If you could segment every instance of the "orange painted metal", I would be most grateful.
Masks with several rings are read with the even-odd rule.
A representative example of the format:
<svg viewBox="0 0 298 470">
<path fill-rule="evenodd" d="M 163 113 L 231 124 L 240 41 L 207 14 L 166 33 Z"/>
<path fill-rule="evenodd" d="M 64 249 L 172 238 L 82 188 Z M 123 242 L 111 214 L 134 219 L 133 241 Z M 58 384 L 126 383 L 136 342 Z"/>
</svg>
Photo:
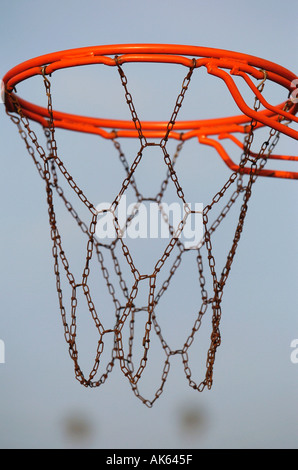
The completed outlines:
<svg viewBox="0 0 298 470">
<path fill-rule="evenodd" d="M 67 50 L 44 55 L 24 62 L 11 69 L 3 78 L 6 91 L 6 105 L 9 111 L 14 108 L 9 98 L 19 83 L 35 75 L 50 74 L 60 69 L 95 64 L 102 64 L 113 67 L 127 62 L 147 62 L 179 64 L 186 67 L 205 67 L 208 73 L 223 80 L 242 114 L 230 117 L 203 120 L 181 121 L 177 120 L 169 138 L 186 140 L 195 137 L 204 144 L 213 146 L 229 167 L 233 170 L 238 167 L 232 161 L 219 141 L 214 136 L 230 135 L 232 139 L 234 133 L 247 133 L 252 119 L 257 122 L 256 128 L 267 126 L 298 141 L 298 131 L 288 125 L 291 121 L 297 123 L 298 103 L 288 101 L 274 106 L 268 103 L 253 83 L 250 76 L 261 81 L 266 73 L 266 78 L 285 88 L 288 97 L 293 90 L 293 83 L 298 79 L 294 73 L 272 62 L 249 55 L 220 49 L 192 46 L 156 44 L 127 44 L 89 47 Z M 138 137 L 134 122 L 114 119 L 95 118 L 76 115 L 54 110 L 53 115 L 55 127 L 99 135 L 107 139 L 118 137 Z M 43 127 L 48 127 L 48 109 L 18 98 L 23 114 L 30 119 L 39 122 Z M 258 111 L 249 107 L 242 96 L 234 80 L 235 76 L 241 76 L 258 99 L 265 109 Z M 149 138 L 163 138 L 168 123 L 163 121 L 143 121 L 141 124 L 144 135 Z M 263 170 L 263 176 L 274 176 L 284 178 L 298 179 L 297 172 Z M 282 160 L 293 160 L 293 157 L 284 155 Z"/>
</svg>

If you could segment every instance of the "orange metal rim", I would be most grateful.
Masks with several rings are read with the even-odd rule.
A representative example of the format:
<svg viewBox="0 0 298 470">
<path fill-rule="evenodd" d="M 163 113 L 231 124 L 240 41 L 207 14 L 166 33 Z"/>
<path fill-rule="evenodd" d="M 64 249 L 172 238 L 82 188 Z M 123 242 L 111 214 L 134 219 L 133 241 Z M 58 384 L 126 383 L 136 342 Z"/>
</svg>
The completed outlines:
<svg viewBox="0 0 298 470">
<path fill-rule="evenodd" d="M 267 126 L 290 137 L 298 140 L 298 132 L 287 124 L 293 121 L 298 123 L 298 118 L 295 116 L 298 110 L 298 104 L 288 100 L 275 106 L 268 104 L 253 82 L 250 77 L 260 80 L 265 78 L 276 83 L 287 90 L 289 97 L 297 78 L 294 73 L 275 63 L 247 54 L 219 49 L 196 46 L 157 44 L 125 44 L 123 45 L 110 45 L 78 48 L 51 53 L 28 60 L 12 68 L 3 78 L 5 89 L 7 111 L 13 111 L 13 105 L 10 97 L 15 95 L 15 87 L 21 82 L 37 75 L 49 75 L 58 70 L 73 67 L 100 64 L 112 67 L 133 62 L 147 62 L 177 64 L 189 68 L 205 67 L 208 73 L 224 81 L 242 114 L 234 116 L 212 119 L 185 121 L 176 120 L 174 128 L 169 134 L 169 138 L 184 140 L 197 137 L 200 142 L 214 147 L 228 166 L 233 170 L 235 165 L 229 158 L 219 141 L 211 136 L 217 136 L 220 140 L 224 134 L 232 139 L 232 133 L 247 133 L 252 119 L 256 122 L 256 128 Z M 81 116 L 53 110 L 54 127 L 98 135 L 107 139 L 118 137 L 137 138 L 138 134 L 133 121 Z M 17 97 L 25 117 L 40 123 L 44 128 L 49 126 L 49 115 L 47 109 Z M 255 111 L 246 104 L 234 81 L 233 76 L 241 76 L 265 108 L 260 111 Z M 141 121 L 142 131 L 147 138 L 163 138 L 169 123 L 160 121 Z M 273 172 L 264 169 L 264 176 L 274 176 L 298 179 L 298 173 L 290 172 Z M 292 160 L 291 156 L 281 156 L 285 160 Z M 285 111 L 284 107 L 285 103 L 290 104 Z"/>
<path fill-rule="evenodd" d="M 274 112 L 278 116 L 282 109 L 283 103 L 255 114 L 245 103 L 233 81 L 231 75 L 243 75 L 248 81 L 247 74 L 262 80 L 265 70 L 268 79 L 273 81 L 284 87 L 290 92 L 293 81 L 297 78 L 295 74 L 275 63 L 253 56 L 241 53 L 212 48 L 193 46 L 158 44 L 124 44 L 78 48 L 47 54 L 24 62 L 14 67 L 4 76 L 3 81 L 7 92 L 11 93 L 18 83 L 36 75 L 40 75 L 44 72 L 49 75 L 60 69 L 95 64 L 103 64 L 109 66 L 117 66 L 116 59 L 119 64 L 130 62 L 156 62 L 180 64 L 186 67 L 206 67 L 208 72 L 224 80 L 243 115 L 220 119 L 176 122 L 175 131 L 169 136 L 176 139 L 184 130 L 184 139 L 200 135 L 211 135 L 220 132 L 245 132 L 245 125 L 253 118 L 263 125 L 276 126 L 278 130 L 287 134 L 291 137 L 298 139 L 298 132 L 294 130 L 281 125 L 274 117 Z M 129 121 L 111 120 L 100 118 L 92 118 L 54 111 L 55 126 L 67 129 L 98 134 L 106 138 L 112 138 L 114 135 L 104 129 L 117 129 L 117 135 L 123 137 L 136 137 L 133 124 Z M 24 113 L 27 117 L 36 121 L 43 125 L 47 125 L 48 114 L 46 109 L 24 100 L 19 100 L 22 104 Z M 142 124 L 143 129 L 150 135 L 159 137 L 168 123 L 155 121 Z M 295 116 L 298 106 L 293 104 L 289 112 L 283 114 L 286 118 L 298 122 Z M 228 73 L 223 69 L 229 69 Z"/>
<path fill-rule="evenodd" d="M 125 44 L 123 45 L 114 45 L 87 47 L 67 50 L 48 54 L 26 61 L 16 66 L 12 69 L 4 76 L 3 80 L 9 91 L 21 81 L 34 75 L 41 73 L 40 68 L 47 65 L 47 73 L 51 73 L 55 70 L 63 68 L 92 64 L 101 63 L 112 66 L 116 66 L 114 57 L 106 57 L 111 56 L 122 55 L 118 60 L 120 64 L 127 62 L 156 62 L 179 63 L 188 67 L 193 66 L 192 58 L 197 58 L 204 59 L 196 65 L 202 65 L 205 59 L 217 59 L 223 62 L 229 59 L 233 65 L 241 64 L 265 70 L 270 74 L 268 78 L 276 80 L 285 80 L 290 83 L 296 78 L 296 75 L 278 64 L 257 57 L 242 53 L 219 49 L 196 46 L 173 45 L 161 44 Z M 261 72 L 259 77 L 262 78 Z"/>
</svg>

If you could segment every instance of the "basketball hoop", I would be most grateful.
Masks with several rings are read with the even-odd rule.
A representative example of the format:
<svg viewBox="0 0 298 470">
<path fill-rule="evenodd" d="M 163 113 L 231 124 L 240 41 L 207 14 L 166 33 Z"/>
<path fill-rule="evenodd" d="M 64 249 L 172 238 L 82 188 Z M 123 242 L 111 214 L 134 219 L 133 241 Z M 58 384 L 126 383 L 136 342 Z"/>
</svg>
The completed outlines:
<svg viewBox="0 0 298 470">
<path fill-rule="evenodd" d="M 65 337 L 74 366 L 76 379 L 85 387 L 97 387 L 104 383 L 117 360 L 135 395 L 150 408 L 163 391 L 170 369 L 170 360 L 173 355 L 181 356 L 184 370 L 189 386 L 199 391 L 212 387 L 215 356 L 221 341 L 220 328 L 222 296 L 232 265 L 243 228 L 253 185 L 259 176 L 292 179 L 298 179 L 298 173 L 285 169 L 267 168 L 267 162 L 297 161 L 298 157 L 274 153 L 281 135 L 297 140 L 298 132 L 292 124 L 297 123 L 298 104 L 290 98 L 296 75 L 277 64 L 245 54 L 210 48 L 175 45 L 140 45 L 139 44 L 89 47 L 53 53 L 26 61 L 10 70 L 3 78 L 7 114 L 16 125 L 41 178 L 45 182 L 56 284 Z M 187 249 L 179 238 L 192 211 L 186 201 L 175 165 L 185 142 L 196 138 L 200 144 L 213 147 L 232 172 L 228 179 L 202 211 L 204 236 L 196 248 L 198 276 L 201 302 L 190 333 L 180 349 L 171 349 L 159 322 L 158 302 L 167 290 Z M 138 203 L 145 200 L 134 179 L 136 169 L 141 163 L 143 151 L 154 147 L 160 147 L 168 173 L 162 182 L 160 192 L 149 199 L 155 202 L 161 211 L 164 193 L 169 183 L 173 182 L 177 196 L 183 205 L 185 214 L 175 231 L 168 221 L 171 239 L 151 273 L 141 273 L 135 265 L 128 247 L 123 238 L 117 212 L 121 199 L 130 185 L 133 189 Z M 97 135 L 112 142 L 126 173 L 120 190 L 108 210 L 112 216 L 116 237 L 110 245 L 104 244 L 95 234 L 99 212 L 70 174 L 60 156 L 55 132 L 57 128 Z M 58 70 L 92 64 L 109 67 L 118 73 L 132 120 L 126 120 L 88 117 L 57 111 L 53 105 L 51 75 Z M 130 63 L 173 64 L 184 67 L 186 72 L 169 121 L 140 121 L 124 68 Z M 241 113 L 237 116 L 210 119 L 179 121 L 179 113 L 194 74 L 203 67 L 209 74 L 223 81 Z M 71 270 L 71 265 L 64 250 L 54 207 L 54 199 L 59 198 L 86 237 L 86 256 L 81 278 L 76 280 Z M 97 349 L 93 367 L 87 377 L 79 366 L 79 353 L 76 340 L 78 291 L 83 291 L 91 317 L 98 334 Z M 216 270 L 211 237 L 241 194 L 243 198 L 233 239 L 224 267 L 219 274 Z M 151 337 L 153 330 L 159 340 L 165 354 L 161 383 L 152 399 L 145 399 L 139 391 L 138 385 L 147 364 Z M 113 328 L 105 328 L 100 318 L 89 287 L 90 264 L 93 257 L 97 258 L 99 268 L 115 307 Z M 207 353 L 205 377 L 200 381 L 195 381 L 189 365 L 189 351 L 207 310 L 212 309 L 210 346 Z M 18 84 L 35 76 L 40 76 L 45 88 L 47 107 L 43 107 L 20 98 L 15 90 Z M 134 324 L 135 318 L 141 310 L 148 315 L 144 330 L 142 359 L 133 363 Z M 285 90 L 285 101 L 276 105 L 269 104 L 262 94 L 266 81 L 273 82 Z M 73 205 L 68 199 L 62 185 L 64 181 L 89 212 L 89 221 L 83 221 Z M 119 142 L 127 137 L 139 141 L 139 150 L 130 166 Z M 123 305 L 116 296 L 111 274 L 106 268 L 103 253 L 106 249 L 111 256 L 114 266 L 114 278 L 119 281 L 125 300 Z M 127 286 L 115 250 L 117 244 L 121 246 L 124 258 L 135 281 L 130 291 Z M 111 360 L 103 371 L 100 362 L 106 336 L 113 333 L 114 343 Z M 136 304 L 140 281 L 147 281 L 149 288 L 148 304 L 137 309 Z M 65 304 L 61 284 L 61 269 L 66 276 L 72 293 L 68 313 Z M 234 191 L 212 224 L 208 222 L 212 211 L 234 185 Z M 157 293 L 156 281 L 166 262 L 171 259 L 173 263 L 168 276 Z M 241 150 L 239 163 L 233 161 L 223 143 L 228 140 Z M 258 151 L 251 149 L 255 133 L 262 129 L 268 134 Z M 241 79 L 254 98 L 252 103 L 247 103 L 236 83 L 236 77 Z M 202 253 L 204 249 L 208 263 L 207 268 L 212 280 L 211 293 L 207 291 Z M 41 140 L 31 126 L 32 121 L 41 125 L 46 138 L 46 147 L 41 146 Z M 171 157 L 168 149 L 169 140 L 178 141 L 176 152 Z M 123 336 L 123 327 L 129 322 L 128 353 Z M 244 135 L 243 143 L 235 136 L 240 133 Z M 178 248 L 178 255 L 174 259 L 174 249 Z M 133 218 L 134 214 L 126 222 L 126 227 Z"/>
</svg>

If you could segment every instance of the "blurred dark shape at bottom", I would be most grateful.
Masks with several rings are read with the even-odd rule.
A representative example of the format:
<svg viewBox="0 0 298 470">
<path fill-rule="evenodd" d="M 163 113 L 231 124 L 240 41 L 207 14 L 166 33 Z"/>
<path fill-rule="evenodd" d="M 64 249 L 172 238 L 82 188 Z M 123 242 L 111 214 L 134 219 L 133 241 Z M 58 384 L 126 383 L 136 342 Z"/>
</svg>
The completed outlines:
<svg viewBox="0 0 298 470">
<path fill-rule="evenodd" d="M 75 411 L 71 412 L 63 418 L 62 425 L 64 434 L 68 440 L 75 444 L 81 444 L 86 443 L 91 441 L 95 433 L 94 426 L 91 419 L 86 414 L 82 412 Z"/>
<path fill-rule="evenodd" d="M 203 433 L 207 429 L 208 421 L 208 413 L 205 407 L 192 404 L 188 404 L 180 408 L 178 412 L 178 421 L 180 433 L 181 432 L 186 435 L 197 434 Z"/>
</svg>

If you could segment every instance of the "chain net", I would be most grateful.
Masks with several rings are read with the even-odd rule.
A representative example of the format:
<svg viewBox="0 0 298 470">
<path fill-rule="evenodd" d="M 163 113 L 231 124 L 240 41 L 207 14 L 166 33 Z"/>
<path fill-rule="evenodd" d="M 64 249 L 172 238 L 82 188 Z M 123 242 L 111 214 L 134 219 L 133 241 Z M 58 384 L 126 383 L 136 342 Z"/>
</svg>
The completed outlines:
<svg viewBox="0 0 298 470">
<path fill-rule="evenodd" d="M 15 93 L 9 96 L 15 110 L 7 112 L 16 125 L 30 155 L 45 185 L 57 292 L 66 343 L 74 365 L 75 377 L 84 387 L 98 387 L 104 383 L 118 361 L 122 372 L 127 378 L 135 395 L 150 408 L 162 393 L 169 373 L 171 356 L 181 356 L 184 372 L 190 387 L 201 392 L 206 388 L 210 389 L 213 382 L 213 371 L 216 353 L 221 341 L 220 329 L 222 296 L 232 265 L 243 228 L 253 185 L 257 178 L 259 170 L 265 166 L 268 157 L 278 142 L 279 133 L 271 128 L 268 138 L 262 145 L 258 154 L 251 154 L 250 150 L 257 122 L 252 120 L 244 141 L 244 150 L 241 156 L 239 170 L 232 173 L 224 185 L 204 208 L 202 212 L 204 231 L 203 238 L 195 253 L 201 301 L 189 335 L 180 349 L 172 350 L 160 325 L 159 316 L 163 312 L 157 312 L 157 306 L 169 287 L 187 249 L 179 237 L 191 212 L 174 167 L 184 145 L 183 134 L 172 158 L 168 153 L 167 144 L 192 78 L 195 66 L 190 68 L 184 79 L 164 136 L 158 143 L 149 143 L 142 129 L 142 124 L 137 114 L 124 70 L 115 56 L 115 62 L 125 94 L 125 98 L 140 142 L 140 148 L 133 162 L 130 166 L 115 132 L 112 141 L 126 175 L 120 190 L 108 210 L 112 215 L 117 237 L 108 245 L 97 238 L 95 233 L 99 213 L 93 203 L 89 201 L 82 189 L 78 186 L 60 158 L 56 141 L 52 102 L 51 84 L 44 67 L 42 73 L 47 99 L 48 127 L 44 129 L 47 145 L 43 148 L 24 113 Z M 134 212 L 126 219 L 126 228 L 137 212 L 138 204 L 145 200 L 136 184 L 135 175 L 136 168 L 141 164 L 144 149 L 153 145 L 158 146 L 162 151 L 167 170 L 166 176 L 161 184 L 159 193 L 148 198 L 156 203 L 162 212 L 163 197 L 170 180 L 175 186 L 177 195 L 184 207 L 185 215 L 175 231 L 168 221 L 171 238 L 162 255 L 157 261 L 151 274 L 141 274 L 136 267 L 128 247 L 125 243 L 117 216 L 117 209 L 122 198 L 129 185 L 133 188 L 137 201 Z M 57 222 L 54 204 L 54 196 L 59 198 L 86 238 L 86 257 L 81 278 L 76 279 L 70 268 L 70 263 L 64 250 Z M 79 363 L 79 354 L 77 342 L 78 298 L 78 289 L 83 291 L 98 338 L 93 366 L 89 374 L 84 374 Z M 240 211 L 232 243 L 223 268 L 220 274 L 216 273 L 212 242 L 213 234 L 238 199 L 242 197 Z M 151 336 L 153 329 L 165 354 L 160 383 L 152 399 L 141 396 L 138 385 L 148 361 Z M 205 375 L 201 381 L 195 381 L 189 363 L 189 352 L 207 309 L 211 309 L 211 335 L 206 361 Z M 114 306 L 110 314 L 114 319 L 114 328 L 105 328 L 93 300 L 89 283 L 91 258 L 98 260 L 98 269 L 101 273 Z M 142 359 L 134 362 L 135 321 L 139 311 L 146 312 L 146 320 L 142 342 Z M 82 220 L 62 188 L 61 179 L 65 181 L 88 210 L 90 217 L 87 223 Z M 132 288 L 128 287 L 115 250 L 119 243 L 134 280 Z M 136 304 L 140 282 L 144 279 L 149 283 L 148 304 L 139 309 Z M 113 346 L 110 359 L 106 366 L 101 366 L 101 358 L 107 333 L 113 335 Z M 61 270 L 65 273 L 71 292 L 70 309 L 67 313 L 61 280 Z M 209 222 L 211 211 L 234 185 L 234 190 L 213 222 Z M 165 280 L 158 291 L 155 280 L 169 258 L 171 267 Z M 107 249 L 113 260 L 114 273 L 107 269 L 103 253 Z M 125 302 L 121 302 L 117 297 L 114 278 L 119 283 Z M 206 288 L 205 269 L 212 275 L 211 292 Z M 245 184 L 241 168 L 250 165 L 250 173 Z M 123 328 L 127 322 L 129 331 L 128 343 L 124 345 Z M 258 90 L 262 92 L 267 77 L 264 72 L 264 79 L 259 83 Z M 203 266 L 202 250 L 206 250 L 207 266 Z M 255 97 L 254 109 L 258 110 L 261 102 Z M 173 254 L 174 247 L 178 248 L 178 256 Z"/>
</svg>

